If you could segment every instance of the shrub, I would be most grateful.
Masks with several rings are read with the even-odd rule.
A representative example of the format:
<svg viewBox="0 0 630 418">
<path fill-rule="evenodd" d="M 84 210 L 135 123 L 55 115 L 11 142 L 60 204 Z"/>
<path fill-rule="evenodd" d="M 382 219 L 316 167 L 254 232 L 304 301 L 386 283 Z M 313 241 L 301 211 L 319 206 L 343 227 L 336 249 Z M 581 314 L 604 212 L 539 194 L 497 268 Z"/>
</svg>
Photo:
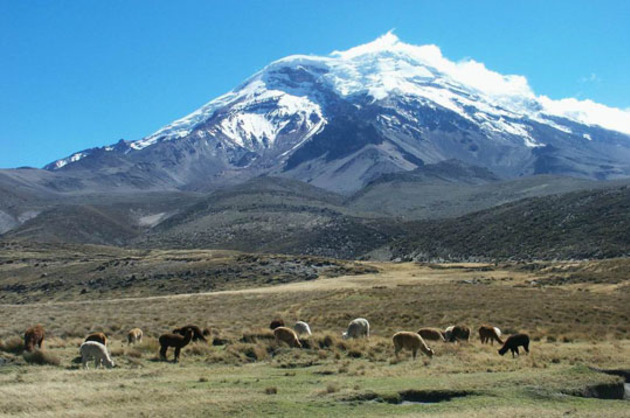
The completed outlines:
<svg viewBox="0 0 630 418">
<path fill-rule="evenodd" d="M 126 353 L 127 356 L 134 358 L 140 358 L 144 355 L 140 351 L 135 349 L 136 348 L 130 348 Z"/>
<path fill-rule="evenodd" d="M 255 343 L 267 341 L 272 340 L 276 340 L 272 330 L 266 329 L 260 329 L 256 330 L 250 331 L 243 333 L 243 337 L 241 338 L 241 342 L 246 343 Z"/>
<path fill-rule="evenodd" d="M 125 354 L 125 352 L 124 348 L 111 348 L 110 351 L 110 355 L 113 356 L 120 356 L 124 354 Z"/>
<path fill-rule="evenodd" d="M 353 348 L 354 349 L 350 349 L 347 353 L 348 356 L 354 358 L 361 358 L 363 353 L 359 349 Z"/>
<path fill-rule="evenodd" d="M 42 350 L 36 350 L 32 352 L 24 352 L 23 356 L 26 362 L 30 364 L 60 366 L 60 359 L 52 354 Z"/>
<path fill-rule="evenodd" d="M 194 343 L 190 345 L 187 346 L 187 353 L 191 354 L 192 355 L 209 355 L 212 351 L 211 347 L 206 344 L 202 342 L 200 343 Z"/>
<path fill-rule="evenodd" d="M 142 352 L 156 353 L 160 350 L 160 345 L 158 340 L 154 338 L 144 337 L 141 343 L 135 345 L 134 348 Z"/>
<path fill-rule="evenodd" d="M 228 351 L 238 357 L 244 360 L 256 361 L 260 361 L 266 359 L 268 355 L 267 347 L 261 344 L 236 343 L 229 346 Z"/>
<path fill-rule="evenodd" d="M 10 353 L 17 354 L 21 353 L 24 349 L 24 343 L 22 338 L 17 337 L 13 337 L 1 343 L 0 346 L 0 350 Z"/>
</svg>

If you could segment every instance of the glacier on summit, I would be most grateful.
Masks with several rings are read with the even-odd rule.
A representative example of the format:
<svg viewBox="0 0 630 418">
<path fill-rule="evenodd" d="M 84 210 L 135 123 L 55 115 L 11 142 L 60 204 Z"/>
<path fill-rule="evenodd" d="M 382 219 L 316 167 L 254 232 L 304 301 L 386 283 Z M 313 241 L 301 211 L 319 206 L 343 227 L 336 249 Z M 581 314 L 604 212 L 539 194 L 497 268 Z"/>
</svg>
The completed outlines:
<svg viewBox="0 0 630 418">
<path fill-rule="evenodd" d="M 587 100 L 566 99 L 554 100 L 533 92 L 524 76 L 502 75 L 471 59 L 456 62 L 444 57 L 436 45 L 415 46 L 402 42 L 391 31 L 372 42 L 325 56 L 293 55 L 271 63 L 231 91 L 211 101 L 194 112 L 167 125 L 143 139 L 127 142 L 125 147 L 107 147 L 82 151 L 48 165 L 49 170 L 67 170 L 77 162 L 109 152 L 118 152 L 146 162 L 141 153 L 160 144 L 183 142 L 191 154 L 208 156 L 214 177 L 250 169 L 250 175 L 282 174 L 338 191 L 357 189 L 382 173 L 413 169 L 425 163 L 433 163 L 453 158 L 486 167 L 507 178 L 549 172 L 594 178 L 616 178 L 630 175 L 630 167 L 622 163 L 630 147 L 630 111 L 613 108 Z M 182 183 L 182 173 L 177 173 L 177 180 Z M 194 172 L 207 172 L 197 167 Z"/>
<path fill-rule="evenodd" d="M 589 100 L 565 99 L 553 100 L 545 96 L 537 97 L 529 86 L 525 77 L 517 75 L 503 75 L 487 69 L 484 64 L 469 59 L 459 62 L 453 62 L 443 56 L 439 47 L 433 45 L 415 46 L 401 42 L 395 34 L 389 32 L 372 42 L 343 51 L 335 51 L 328 57 L 298 55 L 286 57 L 271 64 L 248 80 L 242 87 L 214 100 L 195 112 L 166 126 L 138 143 L 145 147 L 157 138 L 168 140 L 188 135 L 196 125 L 220 108 L 234 102 L 261 100 L 268 94 L 265 73 L 282 67 L 303 70 L 307 68 L 321 69 L 322 73 L 318 81 L 329 85 L 341 96 L 366 93 L 376 100 L 381 100 L 392 94 L 412 95 L 425 98 L 441 106 L 466 115 L 462 108 L 467 105 L 475 105 L 479 110 L 501 115 L 536 118 L 545 121 L 544 115 L 560 116 L 576 122 L 600 126 L 604 128 L 630 134 L 630 112 L 595 103 Z M 261 137 L 264 127 L 259 125 L 243 130 L 240 134 Z M 314 104 L 304 99 L 301 107 L 298 100 L 292 111 L 306 110 Z M 292 91 L 296 94 L 308 95 L 309 91 Z"/>
</svg>

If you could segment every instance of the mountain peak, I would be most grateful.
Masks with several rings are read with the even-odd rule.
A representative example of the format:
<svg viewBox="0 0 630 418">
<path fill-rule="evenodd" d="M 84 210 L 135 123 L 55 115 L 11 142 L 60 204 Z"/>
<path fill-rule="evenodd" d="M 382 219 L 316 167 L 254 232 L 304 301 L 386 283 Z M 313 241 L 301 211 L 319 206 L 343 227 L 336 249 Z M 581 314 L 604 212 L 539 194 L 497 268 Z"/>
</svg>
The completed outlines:
<svg viewBox="0 0 630 418">
<path fill-rule="evenodd" d="M 402 43 L 398 37 L 390 29 L 386 34 L 382 35 L 373 41 L 368 43 L 353 47 L 345 51 L 333 51 L 330 56 L 346 59 L 351 59 L 362 55 L 378 53 L 390 51 L 396 51 L 398 46 L 406 46 L 407 44 Z"/>
<path fill-rule="evenodd" d="M 211 101 L 196 111 L 137 141 L 80 152 L 46 167 L 51 170 L 73 171 L 72 167 L 117 166 L 121 170 L 137 170 L 143 177 L 151 168 L 162 181 L 184 187 L 202 187 L 222 181 L 234 182 L 263 174 L 289 177 L 336 191 L 354 191 L 382 174 L 413 170 L 425 164 L 433 164 L 453 158 L 489 169 L 501 176 L 509 178 L 537 173 L 561 173 L 590 178 L 618 178 L 630 175 L 630 112 L 576 99 L 554 100 L 534 94 L 524 76 L 501 74 L 472 59 L 454 61 L 445 57 L 438 46 L 406 44 L 390 31 L 371 42 L 324 56 L 292 55 L 269 64 L 231 91 Z M 89 163 L 100 159 L 100 165 Z"/>
</svg>

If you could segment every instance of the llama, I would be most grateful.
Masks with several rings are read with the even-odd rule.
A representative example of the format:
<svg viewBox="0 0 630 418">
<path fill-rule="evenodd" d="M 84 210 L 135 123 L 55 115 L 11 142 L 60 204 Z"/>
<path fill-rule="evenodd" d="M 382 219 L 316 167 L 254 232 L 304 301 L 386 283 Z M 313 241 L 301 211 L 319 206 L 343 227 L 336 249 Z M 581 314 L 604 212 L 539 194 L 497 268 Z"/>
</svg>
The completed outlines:
<svg viewBox="0 0 630 418">
<path fill-rule="evenodd" d="M 444 342 L 445 341 L 444 332 L 437 328 L 424 327 L 426 328 L 421 328 L 417 333 L 425 340 L 440 341 Z"/>
<path fill-rule="evenodd" d="M 369 323 L 366 319 L 362 318 L 357 318 L 350 322 L 348 326 L 347 331 L 342 334 L 343 339 L 364 337 L 369 339 L 369 327 L 370 329 Z"/>
<path fill-rule="evenodd" d="M 524 350 L 529 354 L 529 344 L 530 340 L 528 335 L 520 333 L 508 337 L 504 344 L 502 348 L 498 350 L 500 355 L 504 355 L 508 349 L 512 352 L 513 359 L 516 355 L 520 355 L 518 347 L 523 346 Z"/>
<path fill-rule="evenodd" d="M 403 348 L 412 351 L 414 361 L 416 359 L 417 351 L 420 350 L 430 357 L 432 357 L 434 353 L 433 350 L 428 347 L 422 338 L 418 333 L 408 332 L 403 331 L 396 333 L 393 337 L 393 341 L 395 349 L 395 354 L 397 359 L 399 353 Z"/>
<path fill-rule="evenodd" d="M 142 341 L 143 336 L 143 332 L 142 330 L 138 328 L 134 328 L 129 331 L 127 335 L 127 339 L 128 345 L 134 344 Z"/>
<path fill-rule="evenodd" d="M 277 343 L 283 342 L 287 343 L 291 347 L 302 348 L 302 344 L 300 342 L 296 333 L 292 329 L 285 327 L 276 327 L 273 332 Z"/>
<path fill-rule="evenodd" d="M 45 335 L 45 332 L 43 326 L 38 324 L 34 326 L 27 329 L 24 336 L 24 346 L 26 351 L 30 352 L 34 350 L 36 345 L 40 349 L 41 349 Z"/>
<path fill-rule="evenodd" d="M 471 331 L 469 327 L 464 325 L 458 325 L 454 326 L 451 326 L 446 329 L 444 334 L 446 342 L 454 342 L 462 340 L 463 341 L 469 341 Z"/>
<path fill-rule="evenodd" d="M 284 320 L 280 318 L 277 318 L 271 321 L 269 328 L 272 330 L 274 330 L 279 327 L 284 327 L 285 325 L 285 324 Z"/>
<path fill-rule="evenodd" d="M 88 361 L 93 358 L 95 362 L 95 368 L 98 368 L 100 364 L 105 367 L 110 368 L 114 367 L 115 365 L 109 354 L 105 345 L 99 342 L 95 341 L 85 341 L 80 347 L 80 352 L 82 359 L 82 365 L 84 369 L 88 369 Z"/>
<path fill-rule="evenodd" d="M 303 321 L 297 321 L 293 327 L 294 331 L 298 334 L 306 334 L 310 336 L 312 335 L 312 333 L 309 324 Z"/>
<path fill-rule="evenodd" d="M 98 333 L 93 333 L 88 335 L 84 341 L 86 341 L 84 342 L 93 341 L 98 342 L 106 346 L 107 344 L 107 336 L 102 332 L 96 332 Z"/>
<path fill-rule="evenodd" d="M 488 325 L 482 325 L 478 330 L 480 338 L 482 345 L 489 341 L 492 346 L 495 340 L 501 344 L 505 343 L 500 339 L 501 333 L 497 327 L 493 327 Z"/>
<path fill-rule="evenodd" d="M 193 332 L 193 337 L 192 341 L 195 342 L 201 340 L 207 343 L 207 341 L 203 334 L 202 330 L 197 326 L 193 325 L 187 325 L 180 328 L 177 328 L 173 330 L 173 334 L 179 334 L 183 336 L 185 336 L 188 329 L 191 329 Z"/>
<path fill-rule="evenodd" d="M 194 334 L 193 330 L 189 328 L 186 331 L 185 336 L 178 334 L 164 334 L 159 337 L 159 342 L 161 347 L 159 353 L 162 360 L 167 360 L 166 354 L 169 347 L 174 347 L 174 362 L 177 363 L 178 362 L 181 349 L 187 345 L 191 340 Z"/>
</svg>

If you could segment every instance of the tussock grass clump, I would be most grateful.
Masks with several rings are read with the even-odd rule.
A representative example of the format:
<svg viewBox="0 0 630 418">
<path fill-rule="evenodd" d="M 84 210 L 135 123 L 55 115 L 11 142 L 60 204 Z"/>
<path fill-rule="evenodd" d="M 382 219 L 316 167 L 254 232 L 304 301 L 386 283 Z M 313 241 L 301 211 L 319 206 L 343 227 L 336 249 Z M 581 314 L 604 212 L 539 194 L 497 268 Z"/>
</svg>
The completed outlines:
<svg viewBox="0 0 630 418">
<path fill-rule="evenodd" d="M 83 341 L 83 339 L 79 340 L 79 341 L 68 339 L 61 338 L 57 337 L 47 337 L 46 340 L 46 347 L 51 348 L 65 348 L 69 346 L 77 345 L 77 341 L 79 346 Z"/>
<path fill-rule="evenodd" d="M 31 352 L 24 352 L 23 357 L 26 362 L 30 364 L 45 365 L 60 366 L 60 359 L 54 355 L 46 351 L 40 350 L 36 350 Z"/>
<path fill-rule="evenodd" d="M 266 341 L 275 340 L 275 337 L 273 331 L 268 329 L 260 328 L 261 329 L 251 330 L 244 332 L 242 337 L 240 341 L 243 343 L 253 343 L 253 344 Z"/>
<path fill-rule="evenodd" d="M 210 354 L 213 350 L 212 350 L 211 346 L 208 345 L 202 342 L 198 342 L 198 343 L 189 344 L 186 348 L 187 348 L 185 351 L 187 355 L 202 356 L 206 356 Z"/>
<path fill-rule="evenodd" d="M 59 334 L 61 338 L 66 339 L 70 339 L 77 338 L 84 339 L 89 332 L 89 327 L 81 326 L 78 325 L 72 328 L 73 329 L 68 329 L 71 325 L 60 334 Z"/>
<path fill-rule="evenodd" d="M 236 357 L 242 360 L 247 362 L 260 361 L 267 359 L 269 356 L 269 351 L 271 351 L 271 346 L 267 346 L 263 344 L 243 343 L 235 343 L 227 347 L 227 351 Z"/>
<path fill-rule="evenodd" d="M 232 343 L 232 340 L 225 338 L 218 337 L 214 337 L 213 339 L 212 337 L 211 344 L 214 346 L 223 346 L 227 344 Z"/>
<path fill-rule="evenodd" d="M 339 385 L 335 383 L 331 383 L 327 385 L 326 389 L 326 393 L 330 394 L 338 392 L 340 389 Z"/>
<path fill-rule="evenodd" d="M 144 337 L 141 343 L 135 345 L 134 348 L 139 351 L 143 353 L 155 353 L 159 352 L 160 346 L 159 341 L 155 338 L 148 337 Z"/>
<path fill-rule="evenodd" d="M 307 339 L 300 340 L 303 344 L 303 348 L 308 349 L 315 349 L 326 350 L 330 351 L 347 350 L 349 345 L 347 341 L 342 339 L 341 337 L 335 334 L 329 333 L 316 333 Z"/>
<path fill-rule="evenodd" d="M 125 349 L 123 348 L 110 348 L 110 355 L 113 356 L 121 356 L 125 354 Z"/>
<path fill-rule="evenodd" d="M 135 348 L 130 348 L 126 350 L 125 355 L 132 358 L 139 359 L 143 357 L 143 353 Z"/>
<path fill-rule="evenodd" d="M 18 354 L 24 351 L 24 342 L 22 338 L 16 337 L 12 337 L 7 340 L 0 342 L 0 350 L 6 352 L 14 354 Z"/>
</svg>

